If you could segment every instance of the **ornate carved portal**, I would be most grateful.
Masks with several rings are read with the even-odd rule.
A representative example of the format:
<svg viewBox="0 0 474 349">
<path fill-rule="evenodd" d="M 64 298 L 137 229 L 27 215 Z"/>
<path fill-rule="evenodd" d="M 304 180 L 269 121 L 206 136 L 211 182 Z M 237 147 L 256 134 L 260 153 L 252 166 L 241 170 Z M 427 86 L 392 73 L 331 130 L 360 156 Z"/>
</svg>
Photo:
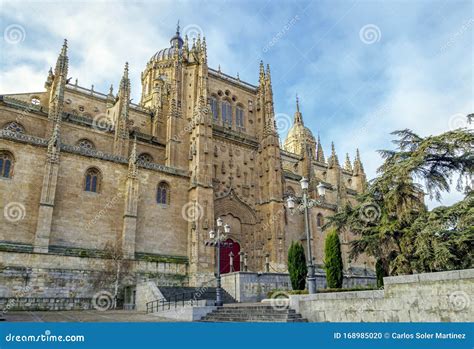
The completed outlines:
<svg viewBox="0 0 474 349">
<path fill-rule="evenodd" d="M 257 222 L 256 214 L 252 208 L 239 198 L 232 188 L 226 195 L 216 200 L 214 204 L 215 210 L 215 217 L 221 217 L 225 224 L 229 224 L 231 228 L 228 238 L 233 242 L 233 246 L 239 246 L 228 250 L 226 249 L 221 249 L 221 273 L 226 273 L 230 271 L 230 261 L 229 254 L 232 250 L 233 256 L 233 261 L 234 271 L 240 270 L 240 257 L 238 253 L 241 251 L 248 254 L 248 256 L 252 256 L 256 246 L 254 233 Z M 253 267 L 251 259 L 249 266 L 251 269 Z"/>
</svg>

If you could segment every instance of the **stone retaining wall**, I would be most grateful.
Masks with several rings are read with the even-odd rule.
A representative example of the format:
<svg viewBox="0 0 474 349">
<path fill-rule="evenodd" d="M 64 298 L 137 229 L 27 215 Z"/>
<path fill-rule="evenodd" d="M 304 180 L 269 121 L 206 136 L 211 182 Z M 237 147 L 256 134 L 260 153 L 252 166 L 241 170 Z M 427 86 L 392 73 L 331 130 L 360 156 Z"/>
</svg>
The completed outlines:
<svg viewBox="0 0 474 349">
<path fill-rule="evenodd" d="M 233 297 L 239 302 L 258 302 L 266 298 L 268 293 L 273 290 L 292 290 L 289 274 L 285 273 L 266 273 L 244 272 L 235 272 L 222 275 L 222 287 Z M 376 284 L 375 276 L 370 274 L 364 275 L 345 274 L 344 279 L 343 287 L 347 288 L 359 286 L 367 286 Z M 317 289 L 326 288 L 326 276 L 320 269 L 316 274 Z"/>
<path fill-rule="evenodd" d="M 9 252 L 0 251 L 0 299 L 10 299 L 15 298 L 30 299 L 22 304 L 22 309 L 27 309 L 29 304 L 33 309 L 44 306 L 44 299 L 54 299 L 61 303 L 74 303 L 78 299 L 92 299 L 97 292 L 106 291 L 113 293 L 114 286 L 113 282 L 104 281 L 104 272 L 108 267 L 109 260 L 101 258 L 65 256 L 58 255 L 31 253 Z M 172 285 L 183 286 L 188 284 L 186 264 L 174 263 L 139 261 L 131 261 L 128 272 L 121 280 L 121 286 L 130 286 L 149 279 L 158 280 L 161 285 Z M 0 302 L 0 312 L 3 306 Z"/>
<path fill-rule="evenodd" d="M 309 295 L 290 295 L 290 307 L 301 313 L 303 317 L 313 322 L 470 322 L 474 317 L 473 303 L 474 293 L 474 269 L 390 277 L 384 278 L 385 290 L 327 293 Z"/>
</svg>

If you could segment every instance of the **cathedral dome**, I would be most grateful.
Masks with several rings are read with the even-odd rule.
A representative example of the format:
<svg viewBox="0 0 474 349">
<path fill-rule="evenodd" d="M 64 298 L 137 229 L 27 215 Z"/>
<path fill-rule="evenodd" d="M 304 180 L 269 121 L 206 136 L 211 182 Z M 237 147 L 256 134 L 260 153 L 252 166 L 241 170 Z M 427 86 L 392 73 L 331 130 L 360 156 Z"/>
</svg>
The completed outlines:
<svg viewBox="0 0 474 349">
<path fill-rule="evenodd" d="M 158 51 L 151 57 L 150 61 L 157 61 L 166 60 L 172 58 L 175 52 L 177 46 L 179 51 L 178 54 L 181 55 L 182 53 L 183 44 L 184 42 L 180 35 L 180 29 L 179 24 L 178 22 L 177 29 L 177 30 L 175 34 L 170 40 L 170 46 L 169 48 L 165 48 Z"/>
<path fill-rule="evenodd" d="M 299 109 L 299 103 L 297 98 L 297 110 L 295 113 L 293 126 L 290 129 L 283 145 L 283 148 L 288 151 L 299 154 L 301 152 L 301 148 L 302 144 L 307 144 L 314 145 L 316 142 L 311 130 L 304 125 L 302 115 Z"/>
</svg>

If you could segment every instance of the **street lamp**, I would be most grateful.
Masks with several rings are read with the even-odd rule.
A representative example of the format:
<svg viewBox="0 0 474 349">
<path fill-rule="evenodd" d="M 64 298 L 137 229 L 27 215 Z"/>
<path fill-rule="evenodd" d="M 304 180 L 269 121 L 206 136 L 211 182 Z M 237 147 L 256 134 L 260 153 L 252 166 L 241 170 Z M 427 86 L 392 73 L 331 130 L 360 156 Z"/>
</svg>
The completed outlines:
<svg viewBox="0 0 474 349">
<path fill-rule="evenodd" d="M 205 241 L 205 245 L 213 247 L 217 249 L 217 269 L 216 278 L 217 282 L 216 293 L 216 299 L 215 306 L 223 306 L 222 297 L 220 269 L 220 249 L 223 247 L 227 247 L 231 244 L 224 242 L 228 236 L 224 235 L 230 233 L 230 226 L 226 223 L 223 227 L 223 221 L 220 216 L 216 221 L 216 230 L 209 230 L 209 236 L 210 240 Z M 221 234 L 221 230 L 222 226 L 224 229 L 224 234 Z"/>
<path fill-rule="evenodd" d="M 319 200 L 316 200 L 308 198 L 308 192 L 309 182 L 307 178 L 303 177 L 300 182 L 303 194 L 302 198 L 292 197 L 287 197 L 287 205 L 291 212 L 295 211 L 296 202 L 300 203 L 297 209 L 299 212 L 304 214 L 305 224 L 305 231 L 307 240 L 308 260 L 308 272 L 307 276 L 308 292 L 312 294 L 316 293 L 316 286 L 315 267 L 313 261 L 311 245 L 311 228 L 309 222 L 309 209 L 316 205 L 322 204 L 324 199 L 326 187 L 321 181 L 317 187 L 318 195 L 323 199 Z"/>
</svg>

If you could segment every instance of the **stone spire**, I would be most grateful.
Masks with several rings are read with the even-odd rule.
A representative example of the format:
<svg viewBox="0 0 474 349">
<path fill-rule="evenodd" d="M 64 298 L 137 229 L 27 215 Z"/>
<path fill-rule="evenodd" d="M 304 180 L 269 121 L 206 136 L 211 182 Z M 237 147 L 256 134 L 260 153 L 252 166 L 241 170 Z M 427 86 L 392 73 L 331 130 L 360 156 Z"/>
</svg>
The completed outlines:
<svg viewBox="0 0 474 349">
<path fill-rule="evenodd" d="M 325 161 L 323 149 L 321 143 L 319 133 L 318 136 L 317 144 L 316 155 L 316 161 L 323 162 Z"/>
<path fill-rule="evenodd" d="M 56 77 L 60 77 L 66 80 L 67 78 L 68 66 L 67 45 L 67 39 L 64 39 L 64 42 L 60 53 L 57 60 L 54 73 Z"/>
<path fill-rule="evenodd" d="M 62 112 L 64 103 L 64 99 L 65 87 L 67 83 L 68 66 L 67 45 L 67 40 L 65 39 L 60 53 L 57 60 L 54 72 L 54 76 L 52 76 L 52 80 L 50 93 L 49 98 L 49 107 L 48 118 L 54 122 L 61 119 Z M 49 125 L 49 132 L 51 132 L 55 125 Z"/>
<path fill-rule="evenodd" d="M 299 99 L 297 94 L 296 97 L 296 111 L 294 115 L 294 124 L 300 124 L 304 125 L 302 115 L 300 111 L 299 104 Z"/>
<path fill-rule="evenodd" d="M 268 65 L 267 63 L 265 75 L 265 79 L 267 87 L 270 87 L 270 92 L 271 90 L 271 76 L 269 63 Z"/>
<path fill-rule="evenodd" d="M 335 149 L 334 142 L 332 142 L 331 145 L 331 155 L 328 160 L 328 167 L 330 168 L 334 167 L 338 167 L 339 165 L 338 157 L 337 156 Z"/>
<path fill-rule="evenodd" d="M 203 35 L 203 38 L 201 48 L 201 63 L 207 63 L 207 46 L 206 39 Z"/>
<path fill-rule="evenodd" d="M 360 156 L 359 150 L 357 147 L 356 153 L 356 157 L 355 157 L 353 169 L 354 169 L 354 175 L 364 174 L 364 170 L 363 165 L 361 161 Z"/>
<path fill-rule="evenodd" d="M 128 157 L 129 133 L 129 124 L 128 120 L 129 116 L 130 90 L 129 67 L 128 68 L 128 61 L 125 65 L 123 75 L 120 82 L 118 94 L 118 103 L 115 104 L 114 108 L 119 108 L 115 111 L 117 116 L 115 122 L 114 151 L 115 154 L 123 157 Z"/>
<path fill-rule="evenodd" d="M 259 80 L 259 84 L 260 86 L 264 86 L 265 84 L 265 74 L 263 61 L 260 61 L 260 65 Z"/>
<path fill-rule="evenodd" d="M 352 171 L 352 167 L 349 155 L 350 154 L 346 153 L 346 157 L 344 167 L 344 169 L 348 171 Z"/>
</svg>

